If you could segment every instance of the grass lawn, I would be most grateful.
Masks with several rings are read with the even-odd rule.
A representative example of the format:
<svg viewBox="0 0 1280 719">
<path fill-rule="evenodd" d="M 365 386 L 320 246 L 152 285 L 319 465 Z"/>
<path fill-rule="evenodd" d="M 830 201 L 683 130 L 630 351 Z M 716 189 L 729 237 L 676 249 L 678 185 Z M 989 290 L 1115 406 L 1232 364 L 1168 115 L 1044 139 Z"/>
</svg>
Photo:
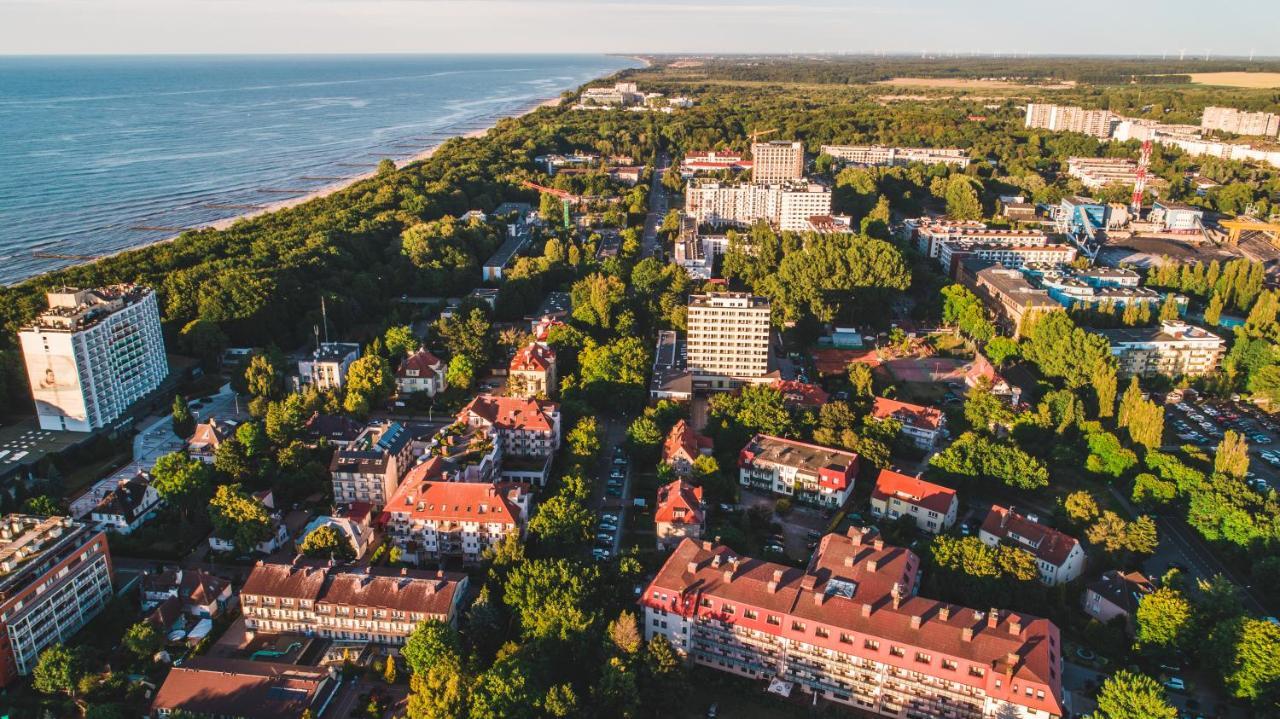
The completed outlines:
<svg viewBox="0 0 1280 719">
<path fill-rule="evenodd" d="M 944 384 L 938 383 L 901 382 L 897 384 L 898 391 L 897 400 L 927 405 L 940 405 L 946 394 L 950 391 Z"/>
</svg>

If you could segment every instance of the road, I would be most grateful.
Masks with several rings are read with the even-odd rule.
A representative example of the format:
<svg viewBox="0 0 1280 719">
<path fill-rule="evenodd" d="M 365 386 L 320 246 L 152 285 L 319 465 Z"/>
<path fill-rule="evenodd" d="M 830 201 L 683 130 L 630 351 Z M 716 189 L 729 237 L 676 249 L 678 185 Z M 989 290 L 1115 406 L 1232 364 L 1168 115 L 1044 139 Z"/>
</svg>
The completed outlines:
<svg viewBox="0 0 1280 719">
<path fill-rule="evenodd" d="M 663 176 L 669 168 L 669 156 L 664 152 L 658 155 L 658 164 L 653 174 L 649 198 L 649 211 L 646 216 L 645 221 L 641 252 L 642 257 L 654 256 L 659 249 L 658 241 L 659 237 L 658 232 L 668 209 L 668 199 L 666 190 L 662 183 Z"/>
<path fill-rule="evenodd" d="M 626 518 L 631 494 L 632 474 L 630 462 L 624 477 L 621 497 L 612 497 L 607 494 L 607 485 L 612 468 L 613 452 L 615 447 L 622 446 L 625 440 L 626 418 L 601 417 L 603 428 L 600 455 L 594 468 L 595 477 L 591 485 L 592 495 L 589 506 L 594 510 L 597 516 L 608 513 L 618 516 L 618 531 L 613 533 L 613 541 L 608 547 L 612 557 L 616 557 L 620 549 L 622 535 L 626 525 Z M 597 526 L 593 534 L 592 547 L 602 546 L 594 538 L 594 534 L 602 532 Z"/>
</svg>

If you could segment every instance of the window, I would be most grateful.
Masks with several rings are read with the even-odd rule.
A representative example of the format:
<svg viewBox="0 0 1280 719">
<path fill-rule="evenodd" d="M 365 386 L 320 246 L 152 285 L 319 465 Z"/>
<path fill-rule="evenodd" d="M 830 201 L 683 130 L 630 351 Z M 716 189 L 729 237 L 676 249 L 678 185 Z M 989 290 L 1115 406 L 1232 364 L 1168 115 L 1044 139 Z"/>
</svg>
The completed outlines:
<svg viewBox="0 0 1280 719">
<path fill-rule="evenodd" d="M 735 609 L 733 605 L 730 605 L 726 603 L 722 605 L 723 612 L 726 614 L 732 615 L 735 613 Z"/>
<path fill-rule="evenodd" d="M 927 664 L 931 662 L 931 657 L 929 654 L 922 652 L 917 652 L 914 659 L 918 662 Z"/>
<path fill-rule="evenodd" d="M 985 671 L 983 668 L 976 666 L 970 666 L 969 670 L 969 674 L 973 676 L 981 678 L 985 675 Z"/>
<path fill-rule="evenodd" d="M 819 626 L 815 628 L 815 635 L 820 638 L 829 638 L 829 633 L 827 629 Z"/>
<path fill-rule="evenodd" d="M 900 647 L 894 646 L 890 646 L 890 655 L 897 657 L 905 657 L 905 651 Z"/>
<path fill-rule="evenodd" d="M 1045 693 L 1041 690 L 1037 690 L 1035 693 L 1037 699 L 1043 700 L 1045 697 Z"/>
<path fill-rule="evenodd" d="M 846 644 L 853 644 L 853 637 L 850 635 L 845 633 L 841 633 L 839 637 L 839 642 Z"/>
<path fill-rule="evenodd" d="M 757 612 L 753 610 L 744 610 L 744 617 L 747 619 L 754 620 L 758 618 Z"/>
<path fill-rule="evenodd" d="M 712 607 L 712 601 L 708 598 L 705 597 L 700 600 L 700 606 L 708 608 Z"/>
<path fill-rule="evenodd" d="M 942 668 L 953 671 L 957 669 L 958 665 L 955 661 L 951 660 L 943 659 L 941 663 Z"/>
<path fill-rule="evenodd" d="M 868 639 L 864 641 L 864 648 L 875 651 L 878 651 L 879 647 L 879 642 L 875 640 Z"/>
<path fill-rule="evenodd" d="M 780 626 L 781 622 L 780 617 L 773 615 L 767 615 L 767 623 L 771 625 Z"/>
<path fill-rule="evenodd" d="M 791 627 L 792 631 L 804 632 L 806 628 L 805 623 L 793 620 Z"/>
</svg>

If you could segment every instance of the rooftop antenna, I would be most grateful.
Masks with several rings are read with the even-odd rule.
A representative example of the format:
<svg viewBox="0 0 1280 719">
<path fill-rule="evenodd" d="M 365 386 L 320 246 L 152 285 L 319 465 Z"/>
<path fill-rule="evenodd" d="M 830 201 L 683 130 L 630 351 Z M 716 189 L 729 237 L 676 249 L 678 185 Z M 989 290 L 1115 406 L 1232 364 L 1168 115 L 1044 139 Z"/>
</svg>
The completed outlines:
<svg viewBox="0 0 1280 719">
<path fill-rule="evenodd" d="M 318 353 L 320 346 L 320 330 L 318 325 L 313 325 L 313 334 L 315 337 L 316 345 L 316 349 Z"/>
</svg>

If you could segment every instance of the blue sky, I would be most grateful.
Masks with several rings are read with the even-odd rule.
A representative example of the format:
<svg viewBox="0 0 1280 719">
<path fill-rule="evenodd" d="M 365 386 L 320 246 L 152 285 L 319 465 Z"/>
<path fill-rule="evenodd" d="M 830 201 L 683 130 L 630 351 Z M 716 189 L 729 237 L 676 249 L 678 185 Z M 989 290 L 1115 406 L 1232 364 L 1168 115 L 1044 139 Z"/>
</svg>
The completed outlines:
<svg viewBox="0 0 1280 719">
<path fill-rule="evenodd" d="M 124 53 L 383 52 L 827 52 L 1101 54 L 1239 55 L 1280 56 L 1280 3 L 1273 0 L 1234 0 L 1214 6 L 1187 0 L 1124 2 L 1088 0 L 1048 3 L 1023 0 L 655 0 L 644 2 L 617 0 L 0 0 L 0 54 Z"/>
</svg>

